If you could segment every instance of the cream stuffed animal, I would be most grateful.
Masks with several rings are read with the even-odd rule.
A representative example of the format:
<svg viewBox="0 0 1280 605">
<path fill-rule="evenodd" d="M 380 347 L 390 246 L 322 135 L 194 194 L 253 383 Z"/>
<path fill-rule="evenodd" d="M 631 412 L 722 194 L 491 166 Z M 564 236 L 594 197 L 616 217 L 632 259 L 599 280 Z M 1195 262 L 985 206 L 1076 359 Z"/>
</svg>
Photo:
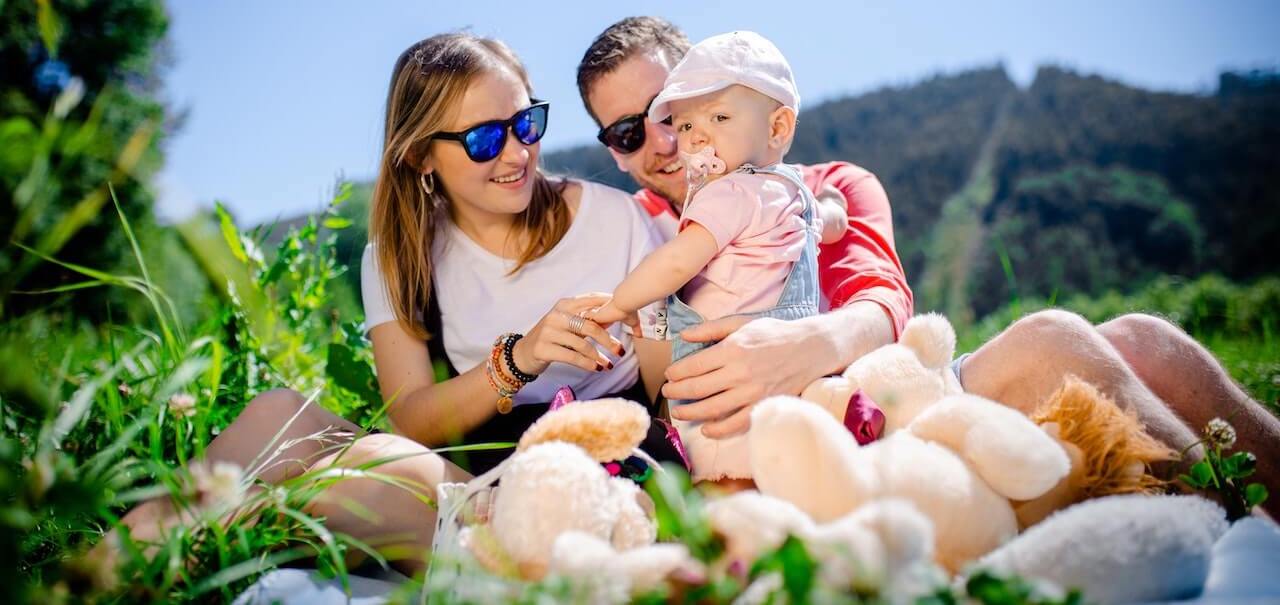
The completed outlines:
<svg viewBox="0 0 1280 605">
<path fill-rule="evenodd" d="M 1019 526 L 1011 501 L 1033 500 L 1054 487 L 1071 469 L 1067 454 L 1055 439 L 1021 413 L 981 397 L 961 393 L 947 366 L 954 349 L 955 335 L 949 323 L 939 315 L 912 318 L 898 343 L 873 351 L 850 366 L 843 376 L 814 385 L 804 393 L 817 403 L 791 397 L 771 397 L 754 406 L 748 436 L 752 470 L 759 491 L 791 502 L 820 523 L 834 520 L 884 497 L 908 500 L 933 522 L 936 561 L 952 572 L 1015 536 Z M 877 403 L 885 414 L 885 438 L 861 447 L 840 420 L 852 394 L 859 390 Z"/>
<path fill-rule="evenodd" d="M 726 568 L 736 566 L 744 572 L 761 556 L 780 547 L 789 535 L 802 539 L 811 556 L 819 562 L 818 579 L 824 585 L 839 592 L 854 591 L 862 594 L 917 595 L 937 584 L 930 582 L 932 569 L 933 529 L 931 523 L 908 502 L 892 500 L 874 501 L 827 523 L 817 523 L 791 502 L 754 491 L 743 491 L 709 502 L 706 510 L 712 530 L 725 538 L 725 551 L 718 564 Z"/>
<path fill-rule="evenodd" d="M 682 545 L 655 545 L 656 524 L 652 518 L 652 504 L 633 481 L 609 475 L 600 464 L 632 455 L 645 436 L 650 423 L 648 412 L 640 405 L 620 398 L 577 402 L 547 413 L 523 434 L 515 453 L 498 467 L 468 483 L 464 491 L 455 490 L 449 500 L 466 504 L 442 509 L 442 527 L 449 527 L 461 515 L 473 523 L 458 531 L 458 542 L 487 570 L 500 576 L 532 580 L 542 579 L 549 570 L 573 576 L 582 571 L 582 552 L 572 546 L 581 545 L 600 557 L 593 562 L 598 566 L 612 560 L 611 579 L 637 591 L 649 588 L 673 572 L 698 567 Z M 501 485 L 491 490 L 489 486 L 500 477 Z"/>
<path fill-rule="evenodd" d="M 840 376 L 823 378 L 812 383 L 801 393 L 800 398 L 819 404 L 838 420 L 845 420 L 851 398 L 858 391 L 869 398 L 884 411 L 886 417 L 885 432 L 901 430 L 924 409 L 948 395 L 960 394 L 964 391 L 949 366 L 955 347 L 955 332 L 946 318 L 936 313 L 913 317 L 908 322 L 896 343 L 881 347 L 856 360 Z"/>
</svg>

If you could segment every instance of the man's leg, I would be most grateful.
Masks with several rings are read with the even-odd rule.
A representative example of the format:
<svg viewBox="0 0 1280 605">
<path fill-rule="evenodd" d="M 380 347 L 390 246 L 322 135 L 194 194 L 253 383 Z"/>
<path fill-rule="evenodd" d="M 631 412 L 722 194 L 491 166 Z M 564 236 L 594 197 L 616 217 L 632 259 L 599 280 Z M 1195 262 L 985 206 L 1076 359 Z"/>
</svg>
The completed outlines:
<svg viewBox="0 0 1280 605">
<path fill-rule="evenodd" d="M 1039 312 L 1020 319 L 976 351 L 964 362 L 961 373 L 965 390 L 1029 413 L 1061 386 L 1066 375 L 1072 374 L 1092 384 L 1123 407 L 1135 410 L 1149 432 L 1156 438 L 1179 451 L 1198 440 L 1197 435 L 1172 412 L 1139 378 L 1116 349 L 1084 318 L 1068 312 L 1052 310 Z M 1201 457 L 1197 448 L 1191 454 L 1192 460 Z"/>
<path fill-rule="evenodd" d="M 1237 431 L 1237 449 L 1253 452 L 1258 460 L 1256 479 L 1273 491 L 1273 498 L 1266 507 L 1273 515 L 1280 514 L 1280 419 L 1248 396 L 1233 380 L 1211 353 L 1174 324 L 1150 315 L 1130 313 L 1100 325 L 1097 331 L 1110 342 L 1142 382 L 1190 426 L 1199 429 L 1216 416 L 1228 420 Z"/>
</svg>

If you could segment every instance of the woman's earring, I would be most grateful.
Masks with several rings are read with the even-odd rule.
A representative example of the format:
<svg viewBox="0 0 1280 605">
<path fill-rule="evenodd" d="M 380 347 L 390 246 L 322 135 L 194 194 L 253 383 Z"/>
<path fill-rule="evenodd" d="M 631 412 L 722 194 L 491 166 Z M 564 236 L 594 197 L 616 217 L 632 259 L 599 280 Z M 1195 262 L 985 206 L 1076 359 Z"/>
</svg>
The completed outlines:
<svg viewBox="0 0 1280 605">
<path fill-rule="evenodd" d="M 421 186 L 423 190 L 427 195 L 431 195 L 434 191 L 435 184 L 433 173 L 421 173 L 420 178 Z"/>
</svg>

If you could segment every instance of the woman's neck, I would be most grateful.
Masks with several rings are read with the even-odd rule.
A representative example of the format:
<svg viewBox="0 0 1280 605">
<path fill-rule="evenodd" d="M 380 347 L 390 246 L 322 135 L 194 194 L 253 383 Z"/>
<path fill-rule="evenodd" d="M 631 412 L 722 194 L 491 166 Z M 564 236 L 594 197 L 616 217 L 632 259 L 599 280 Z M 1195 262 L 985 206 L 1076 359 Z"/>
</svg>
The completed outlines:
<svg viewBox="0 0 1280 605">
<path fill-rule="evenodd" d="M 502 258 L 513 259 L 519 256 L 521 238 L 517 223 L 517 215 L 504 213 L 492 213 L 472 208 L 460 208 L 455 206 L 451 207 L 450 218 L 463 234 L 485 250 Z"/>
</svg>

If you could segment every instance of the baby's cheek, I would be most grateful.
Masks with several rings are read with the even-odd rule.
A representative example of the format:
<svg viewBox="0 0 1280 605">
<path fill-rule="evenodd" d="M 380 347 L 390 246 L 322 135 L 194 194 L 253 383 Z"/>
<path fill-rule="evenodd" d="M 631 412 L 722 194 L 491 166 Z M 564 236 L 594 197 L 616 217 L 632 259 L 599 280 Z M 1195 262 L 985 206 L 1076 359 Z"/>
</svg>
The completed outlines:
<svg viewBox="0 0 1280 605">
<path fill-rule="evenodd" d="M 690 134 L 686 132 L 679 132 L 677 135 L 677 141 L 679 150 L 685 153 L 693 153 L 699 150 L 693 148 Z"/>
</svg>

